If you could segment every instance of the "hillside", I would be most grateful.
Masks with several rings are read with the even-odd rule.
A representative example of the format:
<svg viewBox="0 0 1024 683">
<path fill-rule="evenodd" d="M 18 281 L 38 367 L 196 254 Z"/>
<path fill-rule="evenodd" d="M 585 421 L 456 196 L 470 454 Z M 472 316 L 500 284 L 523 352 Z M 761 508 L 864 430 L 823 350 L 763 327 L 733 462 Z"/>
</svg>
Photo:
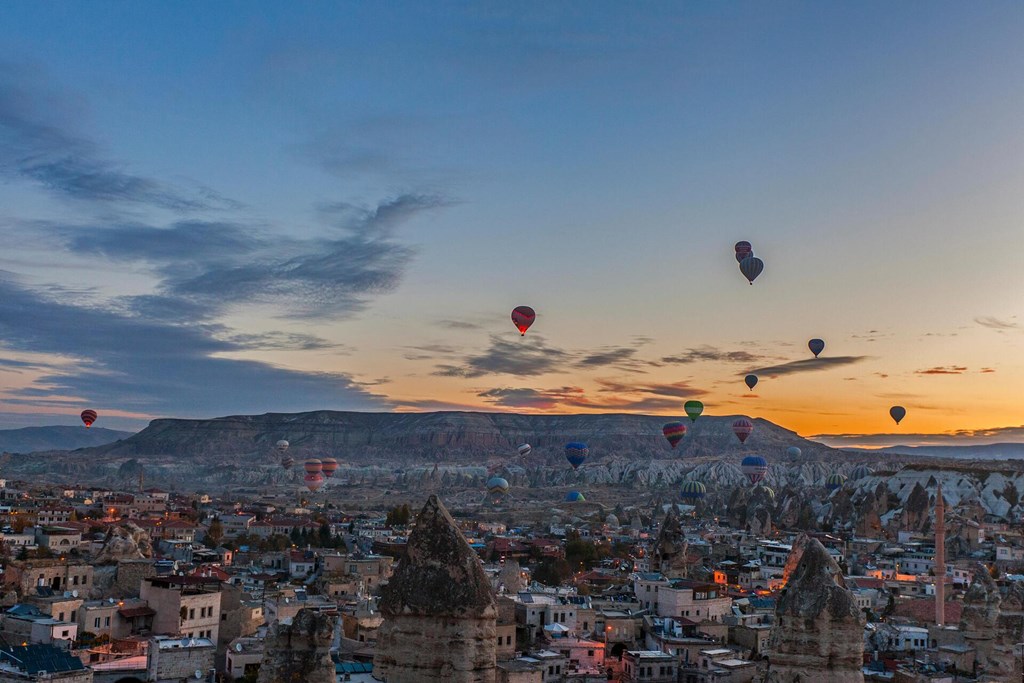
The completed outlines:
<svg viewBox="0 0 1024 683">
<path fill-rule="evenodd" d="M 106 445 L 130 437 L 134 433 L 95 427 L 90 429 L 80 426 L 43 426 L 4 430 L 0 430 L 0 452 L 25 453 L 40 451 L 69 450 Z"/>
</svg>

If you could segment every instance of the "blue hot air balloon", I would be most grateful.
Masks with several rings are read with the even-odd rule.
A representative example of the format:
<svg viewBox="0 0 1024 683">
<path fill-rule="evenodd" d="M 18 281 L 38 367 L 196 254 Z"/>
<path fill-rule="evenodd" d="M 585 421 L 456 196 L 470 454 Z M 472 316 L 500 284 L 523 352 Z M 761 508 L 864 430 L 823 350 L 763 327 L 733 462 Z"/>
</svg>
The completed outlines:
<svg viewBox="0 0 1024 683">
<path fill-rule="evenodd" d="M 768 462 L 761 456 L 755 455 L 751 455 L 744 458 L 741 463 L 741 470 L 752 484 L 756 484 L 764 478 L 768 470 Z"/>
<path fill-rule="evenodd" d="M 750 390 L 754 389 L 758 382 L 758 377 L 753 374 L 747 374 L 744 381 Z"/>
<path fill-rule="evenodd" d="M 585 443 L 579 442 L 569 442 L 565 448 L 565 456 L 567 460 L 576 471 L 585 461 L 589 453 L 589 448 Z"/>
<path fill-rule="evenodd" d="M 699 500 L 704 498 L 706 494 L 706 488 L 704 484 L 698 481 L 688 481 L 683 483 L 680 492 L 680 497 L 685 500 Z"/>
<path fill-rule="evenodd" d="M 583 494 L 577 491 L 571 491 L 566 494 L 565 499 L 566 502 L 585 502 L 586 500 Z"/>
<path fill-rule="evenodd" d="M 747 278 L 749 283 L 752 285 L 754 280 L 761 274 L 764 268 L 764 262 L 759 258 L 751 255 L 746 257 L 740 262 L 739 267 L 742 274 Z"/>
<path fill-rule="evenodd" d="M 801 456 L 802 452 L 800 448 L 795 446 L 787 447 L 787 455 L 793 458 L 798 458 Z"/>
<path fill-rule="evenodd" d="M 817 358 L 822 351 L 823 351 L 825 347 L 825 342 L 821 339 L 816 338 L 809 340 L 808 347 L 813 354 Z"/>
</svg>

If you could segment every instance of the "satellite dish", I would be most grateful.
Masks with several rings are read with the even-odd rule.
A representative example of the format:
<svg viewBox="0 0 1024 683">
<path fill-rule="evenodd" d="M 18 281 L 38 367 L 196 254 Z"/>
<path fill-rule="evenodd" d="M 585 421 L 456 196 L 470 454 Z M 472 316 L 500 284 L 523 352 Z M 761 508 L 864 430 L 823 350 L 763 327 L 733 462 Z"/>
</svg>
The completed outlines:
<svg viewBox="0 0 1024 683">
<path fill-rule="evenodd" d="M 108 598 L 109 605 L 110 604 L 114 604 L 115 600 L 111 597 L 112 598 Z"/>
<path fill-rule="evenodd" d="M 242 652 L 243 648 L 241 644 L 242 643 L 237 643 L 236 642 L 235 647 L 236 652 Z"/>
<path fill-rule="evenodd" d="M 79 593 L 77 589 L 76 589 L 72 591 L 71 594 L 73 598 L 77 598 L 79 597 Z"/>
<path fill-rule="evenodd" d="M 197 669 L 194 673 L 194 677 L 198 680 L 202 678 L 202 671 Z"/>
</svg>

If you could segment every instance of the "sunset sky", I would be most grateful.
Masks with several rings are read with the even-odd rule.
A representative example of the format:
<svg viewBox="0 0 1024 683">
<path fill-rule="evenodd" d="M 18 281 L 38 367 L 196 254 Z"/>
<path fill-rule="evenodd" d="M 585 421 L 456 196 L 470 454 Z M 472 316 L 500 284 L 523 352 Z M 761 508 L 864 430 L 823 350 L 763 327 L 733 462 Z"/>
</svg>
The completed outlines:
<svg viewBox="0 0 1024 683">
<path fill-rule="evenodd" d="M 632 412 L 679 416 L 687 398 L 704 400 L 708 414 L 762 417 L 836 445 L 1024 441 L 1024 268 L 1024 2 L 1004 2 L 496 3 L 362 3 L 140 2 L 0 4 L 0 292 L 0 428 L 76 422 L 83 407 L 99 411 L 97 426 L 137 429 L 154 417 L 197 417 L 322 409 L 385 411 L 468 409 L 531 412 Z M 751 287 L 739 273 L 732 251 L 737 240 L 750 240 L 766 269 Z M 508 316 L 521 303 L 535 307 L 538 321 L 522 339 Z M 887 415 L 891 404 L 906 405 L 908 416 L 898 428 Z M 805 346 L 811 336 L 828 343 L 818 362 Z M 748 371 L 761 377 L 753 393 L 742 382 Z"/>
</svg>

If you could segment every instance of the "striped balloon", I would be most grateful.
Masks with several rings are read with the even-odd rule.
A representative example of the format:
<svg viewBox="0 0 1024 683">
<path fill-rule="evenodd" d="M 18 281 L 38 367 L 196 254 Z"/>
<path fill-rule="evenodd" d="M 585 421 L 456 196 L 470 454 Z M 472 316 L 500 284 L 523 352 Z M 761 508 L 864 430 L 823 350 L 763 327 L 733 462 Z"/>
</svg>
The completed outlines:
<svg viewBox="0 0 1024 683">
<path fill-rule="evenodd" d="M 281 463 L 282 468 L 289 469 L 293 466 L 295 461 L 292 457 L 286 456 L 282 458 Z"/>
<path fill-rule="evenodd" d="M 738 263 L 743 261 L 747 257 L 753 255 L 753 252 L 751 243 L 747 241 L 740 241 L 735 244 L 735 258 Z"/>
<path fill-rule="evenodd" d="M 94 423 L 98 416 L 97 412 L 91 409 L 87 409 L 81 412 L 80 417 L 82 421 L 88 429 Z"/>
<path fill-rule="evenodd" d="M 684 405 L 684 410 L 693 423 L 696 421 L 698 417 L 702 414 L 704 407 L 703 403 L 698 400 L 689 400 Z"/>
<path fill-rule="evenodd" d="M 851 479 L 855 481 L 866 478 L 872 475 L 873 471 L 865 465 L 859 465 L 855 467 L 851 474 Z"/>
<path fill-rule="evenodd" d="M 535 320 L 536 315 L 535 310 L 528 306 L 518 306 L 512 311 L 511 318 L 517 328 L 523 337 L 525 333 Z"/>
<path fill-rule="evenodd" d="M 520 457 L 524 457 L 528 456 L 532 451 L 532 445 L 525 443 L 520 445 L 519 445 L 517 450 Z"/>
<path fill-rule="evenodd" d="M 741 463 L 741 470 L 752 484 L 756 484 L 761 481 L 765 477 L 768 470 L 768 463 L 762 456 L 752 455 L 744 458 Z"/>
<path fill-rule="evenodd" d="M 663 433 L 673 449 L 677 446 L 677 445 L 685 436 L 687 429 L 686 425 L 681 422 L 669 422 L 663 426 Z"/>
<path fill-rule="evenodd" d="M 699 500 L 704 498 L 706 494 L 706 488 L 704 484 L 698 481 L 688 481 L 683 483 L 680 492 L 681 498 L 688 500 Z"/>
<path fill-rule="evenodd" d="M 753 422 L 745 418 L 737 419 L 733 424 L 733 431 L 741 443 L 745 443 L 746 439 L 750 436 L 754 428 Z"/>
<path fill-rule="evenodd" d="M 493 496 L 498 496 L 506 494 L 510 487 L 509 482 L 504 478 L 495 476 L 489 479 L 486 484 L 488 492 Z"/>
<path fill-rule="evenodd" d="M 774 501 L 776 495 L 773 489 L 769 487 L 762 484 L 760 484 L 753 489 L 754 494 L 762 494 Z"/>
<path fill-rule="evenodd" d="M 276 442 L 276 448 L 281 452 L 287 451 L 290 445 L 287 440 L 282 439 Z"/>
<path fill-rule="evenodd" d="M 326 478 L 333 477 L 339 466 L 339 465 L 336 459 L 330 457 L 321 459 L 322 467 L 322 472 Z"/>
<path fill-rule="evenodd" d="M 754 280 L 763 272 L 764 264 L 762 260 L 751 255 L 746 257 L 740 262 L 739 267 L 740 271 L 748 279 L 748 283 L 752 285 Z"/>
<path fill-rule="evenodd" d="M 835 473 L 826 478 L 826 488 L 830 491 L 834 491 L 842 487 L 846 481 L 847 478 L 841 474 Z"/>
<path fill-rule="evenodd" d="M 565 456 L 567 460 L 576 471 L 584 462 L 589 454 L 589 448 L 585 443 L 579 442 L 571 442 L 565 446 Z"/>
<path fill-rule="evenodd" d="M 310 459 L 304 462 L 304 468 L 307 474 L 320 474 L 323 468 L 322 463 L 319 459 Z"/>
</svg>

